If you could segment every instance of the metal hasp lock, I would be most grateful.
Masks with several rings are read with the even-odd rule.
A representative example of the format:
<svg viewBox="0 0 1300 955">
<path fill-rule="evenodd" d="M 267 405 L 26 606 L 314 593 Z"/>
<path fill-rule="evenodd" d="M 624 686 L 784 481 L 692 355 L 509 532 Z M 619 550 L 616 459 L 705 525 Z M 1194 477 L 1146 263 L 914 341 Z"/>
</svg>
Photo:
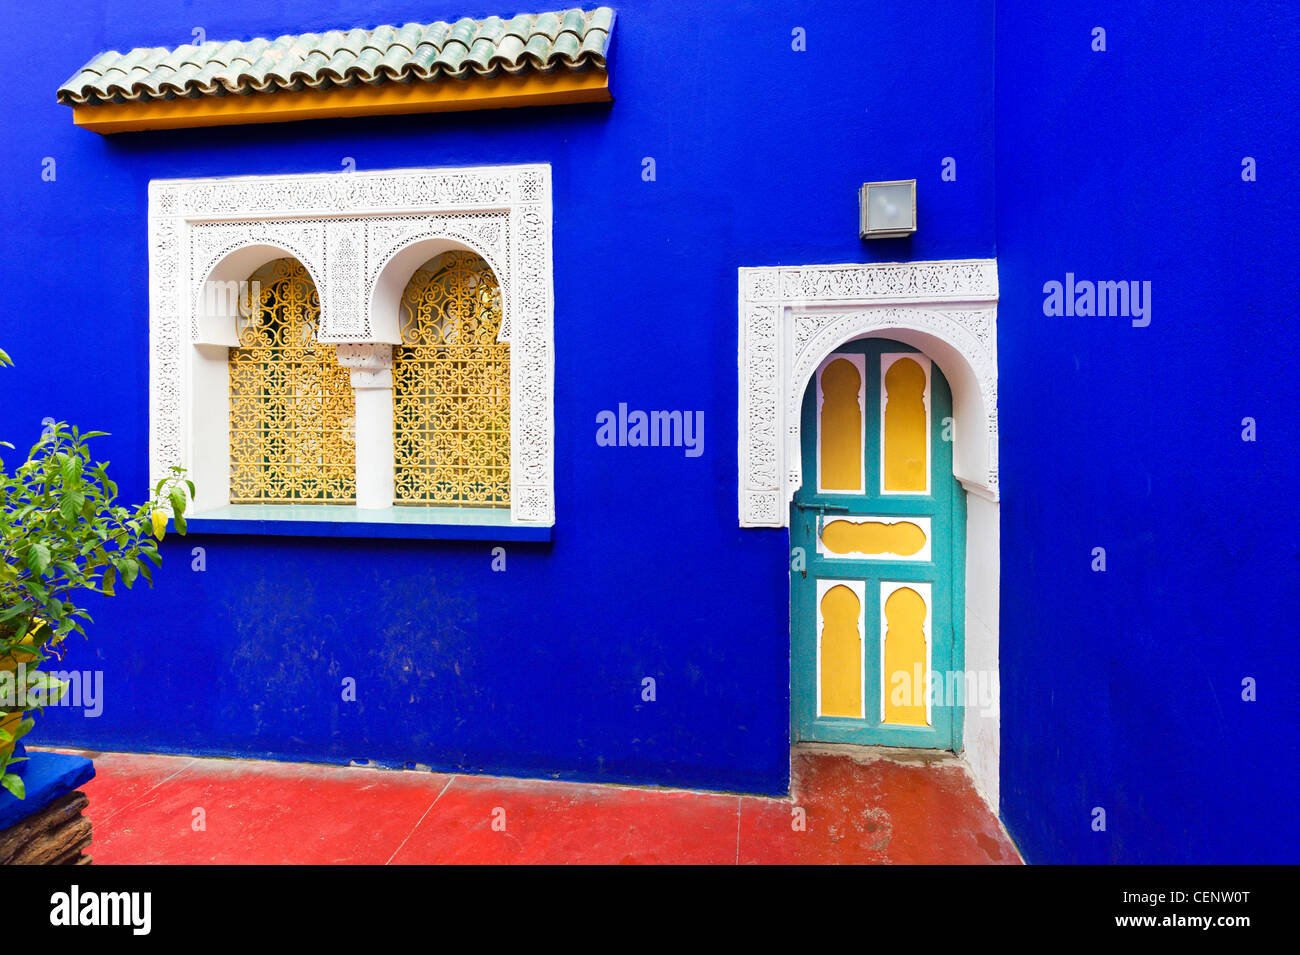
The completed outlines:
<svg viewBox="0 0 1300 955">
<path fill-rule="evenodd" d="M 816 503 L 803 503 L 797 501 L 793 503 L 795 507 L 804 512 L 811 511 L 817 511 L 817 523 L 815 540 L 820 540 L 824 527 L 824 520 L 826 512 L 837 512 L 846 513 L 850 510 L 848 506 Z M 800 572 L 805 579 L 807 573 L 806 568 Z"/>
</svg>

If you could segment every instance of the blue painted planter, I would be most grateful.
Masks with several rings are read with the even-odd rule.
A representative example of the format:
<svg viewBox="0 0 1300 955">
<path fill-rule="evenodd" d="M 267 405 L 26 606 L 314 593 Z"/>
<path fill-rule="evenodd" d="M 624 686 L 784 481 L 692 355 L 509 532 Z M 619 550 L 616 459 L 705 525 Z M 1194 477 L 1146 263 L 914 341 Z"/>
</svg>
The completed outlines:
<svg viewBox="0 0 1300 955">
<path fill-rule="evenodd" d="M 13 767 L 12 771 L 23 778 L 26 788 L 26 798 L 20 800 L 7 791 L 0 789 L 0 831 L 10 828 L 29 816 L 47 807 L 63 796 L 78 789 L 96 775 L 93 764 L 87 757 L 51 752 L 28 753 L 29 758 Z M 15 749 L 16 756 L 25 755 L 21 743 Z"/>
</svg>

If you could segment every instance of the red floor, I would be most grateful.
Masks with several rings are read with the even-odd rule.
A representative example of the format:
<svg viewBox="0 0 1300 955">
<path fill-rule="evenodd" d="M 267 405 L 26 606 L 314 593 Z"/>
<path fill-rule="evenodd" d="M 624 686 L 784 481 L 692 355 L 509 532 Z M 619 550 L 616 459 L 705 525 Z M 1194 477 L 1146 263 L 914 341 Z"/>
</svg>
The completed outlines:
<svg viewBox="0 0 1300 955">
<path fill-rule="evenodd" d="M 93 754 L 98 776 L 85 787 L 95 836 L 90 852 L 96 864 L 291 863 L 623 863 L 1020 863 L 1014 847 L 956 760 L 911 756 L 902 761 L 872 754 L 795 750 L 793 797 L 785 799 L 487 777 L 249 761 L 109 753 Z"/>
</svg>

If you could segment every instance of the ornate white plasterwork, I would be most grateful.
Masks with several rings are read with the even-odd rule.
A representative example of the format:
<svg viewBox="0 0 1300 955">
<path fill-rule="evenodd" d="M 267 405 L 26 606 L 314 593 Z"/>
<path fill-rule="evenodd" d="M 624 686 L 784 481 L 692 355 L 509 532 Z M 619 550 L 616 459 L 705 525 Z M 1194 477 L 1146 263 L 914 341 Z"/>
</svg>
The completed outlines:
<svg viewBox="0 0 1300 955">
<path fill-rule="evenodd" d="M 391 389 L 393 384 L 392 371 L 393 356 L 392 351 L 393 346 L 387 343 L 371 344 L 350 343 L 337 345 L 337 360 L 342 367 L 349 369 L 351 384 L 354 389 Z"/>
<path fill-rule="evenodd" d="M 260 262 L 283 253 L 298 258 L 313 277 L 321 300 L 320 340 L 347 346 L 398 343 L 391 287 L 410 278 L 391 273 L 420 265 L 407 255 L 395 269 L 384 270 L 404 253 L 463 246 L 482 255 L 498 277 L 504 306 L 500 339 L 511 343 L 512 519 L 523 522 L 553 524 L 553 309 L 551 176 L 549 164 L 473 168 L 417 169 L 255 177 L 151 181 L 149 192 L 150 284 L 150 469 L 155 481 L 176 463 L 193 470 L 197 444 L 207 441 L 220 417 L 198 406 L 226 399 L 217 393 L 219 370 L 212 346 L 234 345 L 224 314 L 211 318 L 212 286 L 246 279 Z M 341 354 L 359 361 L 360 350 L 344 348 Z"/>
<path fill-rule="evenodd" d="M 739 269 L 739 525 L 783 527 L 788 523 L 788 503 L 801 484 L 800 412 L 806 386 L 818 364 L 844 342 L 867 336 L 891 336 L 920 348 L 938 362 L 954 391 L 956 428 L 953 471 L 968 489 L 998 499 L 996 303 L 998 292 L 995 260 L 953 260 L 924 262 Z"/>
</svg>

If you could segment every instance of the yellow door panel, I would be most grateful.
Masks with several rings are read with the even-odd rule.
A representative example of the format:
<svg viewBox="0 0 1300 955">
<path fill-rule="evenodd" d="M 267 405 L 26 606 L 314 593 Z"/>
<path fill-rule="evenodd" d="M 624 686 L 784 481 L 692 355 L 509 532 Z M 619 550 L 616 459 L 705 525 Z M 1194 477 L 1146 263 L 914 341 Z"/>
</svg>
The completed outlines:
<svg viewBox="0 0 1300 955">
<path fill-rule="evenodd" d="M 884 601 L 885 630 L 883 655 L 884 659 L 884 723 L 924 726 L 928 725 L 925 696 L 928 674 L 928 657 L 925 632 L 925 622 L 928 611 L 925 599 L 911 587 L 898 587 Z"/>
<path fill-rule="evenodd" d="M 822 715 L 860 718 L 863 714 L 863 683 L 861 618 L 862 604 L 857 594 L 847 586 L 837 585 L 828 589 L 821 601 L 820 698 Z"/>
<path fill-rule="evenodd" d="M 924 492 L 928 490 L 928 468 L 927 451 L 928 435 L 925 396 L 927 384 L 927 372 L 916 360 L 904 357 L 893 361 L 884 376 L 885 401 L 884 405 L 883 490 L 887 492 Z"/>
<path fill-rule="evenodd" d="M 863 378 L 857 367 L 848 359 L 836 358 L 825 367 L 820 375 L 822 394 L 820 432 L 821 439 L 820 487 L 828 491 L 862 491 L 862 452 L 863 411 L 861 399 Z"/>
</svg>

